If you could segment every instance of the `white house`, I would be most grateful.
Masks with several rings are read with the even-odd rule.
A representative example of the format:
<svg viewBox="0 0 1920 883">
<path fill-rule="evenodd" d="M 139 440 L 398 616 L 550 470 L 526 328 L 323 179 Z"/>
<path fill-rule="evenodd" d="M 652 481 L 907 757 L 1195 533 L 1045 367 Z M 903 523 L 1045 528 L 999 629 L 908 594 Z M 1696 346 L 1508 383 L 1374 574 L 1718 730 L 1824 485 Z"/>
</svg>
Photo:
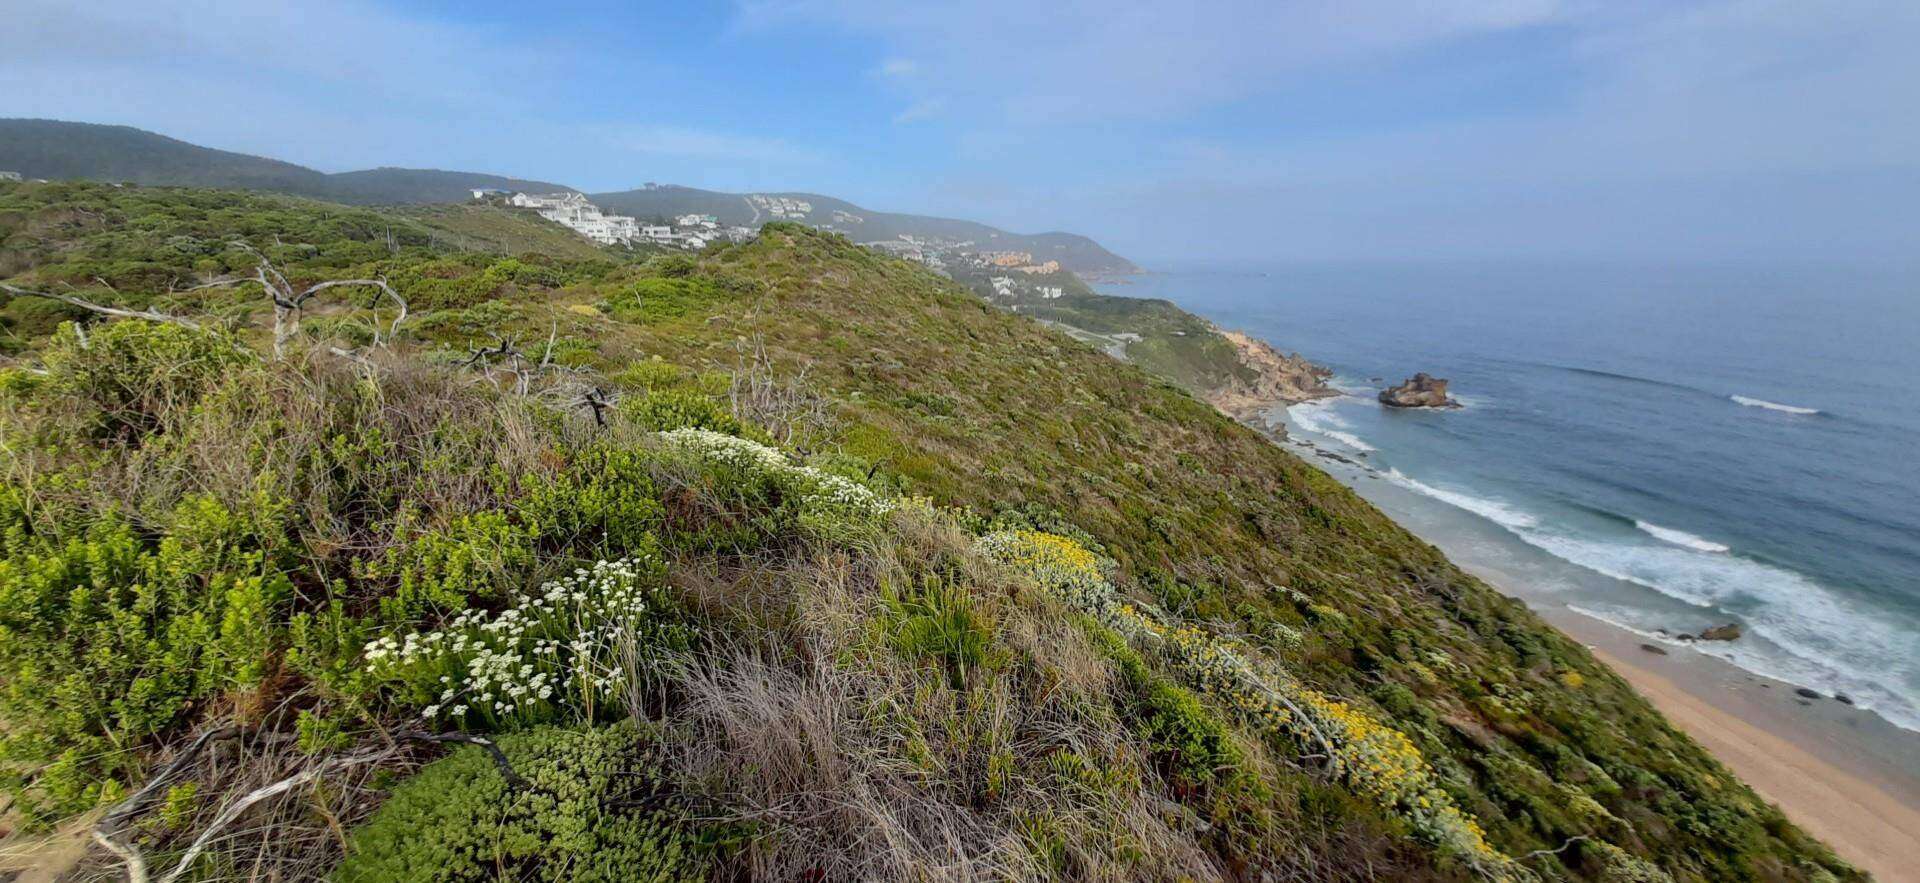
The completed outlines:
<svg viewBox="0 0 1920 883">
<path fill-rule="evenodd" d="M 581 193 L 566 193 L 537 196 L 516 192 L 511 199 L 512 205 L 535 209 L 541 216 L 566 226 L 597 242 L 609 244 L 630 242 L 640 235 L 637 219 L 629 216 L 604 214 Z"/>
<path fill-rule="evenodd" d="M 7 181 L 18 182 L 23 180 L 21 173 L 13 171 L 0 171 L 0 181 Z"/>
</svg>

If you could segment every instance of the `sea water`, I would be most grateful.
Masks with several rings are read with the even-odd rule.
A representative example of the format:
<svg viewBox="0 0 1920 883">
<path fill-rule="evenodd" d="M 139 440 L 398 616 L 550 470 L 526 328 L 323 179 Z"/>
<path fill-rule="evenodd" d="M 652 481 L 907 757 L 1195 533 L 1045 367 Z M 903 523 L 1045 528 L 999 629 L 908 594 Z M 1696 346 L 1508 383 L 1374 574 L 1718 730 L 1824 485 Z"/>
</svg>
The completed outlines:
<svg viewBox="0 0 1920 883">
<path fill-rule="evenodd" d="M 1408 263 L 1404 264 L 1176 264 L 1103 290 L 1127 296 L 1167 298 L 1228 328 L 1243 329 L 1333 369 L 1344 397 L 1287 409 L 1292 434 L 1362 465 L 1331 470 L 1471 568 L 1515 575 L 1529 592 L 1658 639 L 1733 621 L 1747 632 L 1740 640 L 1695 645 L 1747 669 L 1850 699 L 1909 729 L 1920 729 L 1920 273 L 1909 270 L 1800 266 L 1643 266 L 1599 264 Z M 1464 408 L 1444 411 L 1386 409 L 1373 396 L 1417 371 L 1448 379 Z"/>
</svg>

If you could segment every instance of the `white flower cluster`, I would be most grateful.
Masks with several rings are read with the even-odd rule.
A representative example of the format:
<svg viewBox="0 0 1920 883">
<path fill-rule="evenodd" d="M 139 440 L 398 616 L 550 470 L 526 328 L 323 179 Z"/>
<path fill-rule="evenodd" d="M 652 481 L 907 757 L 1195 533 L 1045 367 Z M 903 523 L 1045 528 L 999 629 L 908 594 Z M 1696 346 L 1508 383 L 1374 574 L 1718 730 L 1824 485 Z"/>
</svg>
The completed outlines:
<svg viewBox="0 0 1920 883">
<path fill-rule="evenodd" d="M 628 679 L 625 663 L 636 643 L 647 639 L 649 606 L 646 576 L 656 562 L 631 558 L 611 562 L 603 561 L 543 585 L 535 594 L 516 594 L 512 606 L 493 614 L 471 610 L 461 613 L 441 629 L 373 640 L 365 646 L 366 665 L 374 675 L 406 683 L 425 705 L 420 717 L 431 720 L 446 716 L 465 723 L 542 720 L 565 705 L 591 713 L 594 706 L 617 697 Z"/>
<path fill-rule="evenodd" d="M 895 502 L 849 479 L 808 466 L 795 464 L 778 449 L 736 436 L 699 428 L 683 428 L 659 433 L 667 449 L 692 456 L 708 463 L 721 464 L 770 477 L 783 486 L 799 492 L 806 508 L 831 510 L 868 518 L 877 518 L 894 509 Z"/>
</svg>

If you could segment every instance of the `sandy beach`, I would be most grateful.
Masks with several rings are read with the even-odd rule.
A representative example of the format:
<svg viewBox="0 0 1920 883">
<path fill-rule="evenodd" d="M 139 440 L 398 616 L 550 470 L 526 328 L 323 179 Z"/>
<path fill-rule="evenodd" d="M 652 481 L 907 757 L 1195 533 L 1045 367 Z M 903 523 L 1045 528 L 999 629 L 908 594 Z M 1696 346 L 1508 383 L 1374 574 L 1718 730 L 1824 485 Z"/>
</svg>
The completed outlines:
<svg viewBox="0 0 1920 883">
<path fill-rule="evenodd" d="M 1382 480 L 1368 465 L 1295 441 L 1296 448 L 1390 514 L 1397 521 L 1442 549 L 1455 563 L 1509 595 L 1523 601 L 1561 631 L 1588 647 L 1669 718 L 1796 824 L 1831 845 L 1839 855 L 1885 883 L 1920 883 L 1920 733 L 1899 728 L 1873 712 L 1828 698 L 1800 696 L 1797 685 L 1757 675 L 1678 641 L 1648 637 L 1569 609 L 1552 580 L 1566 578 L 1571 569 L 1540 554 L 1517 559 L 1499 552 L 1511 545 L 1500 527 Z M 1665 653 L 1642 649 L 1650 643 Z"/>
<path fill-rule="evenodd" d="M 1576 613 L 1548 608 L 1539 611 L 1563 631 L 1585 644 L 1667 716 L 1762 796 L 1780 807 L 1792 821 L 1832 846 L 1839 855 L 1885 883 L 1920 881 L 1920 735 L 1894 727 L 1879 717 L 1832 700 L 1801 698 L 1792 685 L 1755 676 L 1724 662 L 1678 647 L 1661 656 L 1640 648 L 1645 638 Z"/>
</svg>

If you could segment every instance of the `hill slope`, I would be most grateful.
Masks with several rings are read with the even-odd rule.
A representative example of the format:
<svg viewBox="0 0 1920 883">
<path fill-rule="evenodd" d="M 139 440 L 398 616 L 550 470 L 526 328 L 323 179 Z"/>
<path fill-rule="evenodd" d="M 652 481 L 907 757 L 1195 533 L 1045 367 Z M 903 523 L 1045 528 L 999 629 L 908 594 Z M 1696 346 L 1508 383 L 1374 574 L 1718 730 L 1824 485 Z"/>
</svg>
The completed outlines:
<svg viewBox="0 0 1920 883">
<path fill-rule="evenodd" d="M 20 172 L 25 178 L 84 179 L 112 182 L 267 190 L 358 204 L 447 203 L 469 200 L 471 188 L 484 188 L 553 192 L 571 189 L 557 184 L 476 173 L 388 168 L 329 174 L 286 162 L 203 147 L 131 127 L 30 119 L 0 119 L 0 169 Z"/>
<path fill-rule="evenodd" d="M 250 837 L 216 839 L 209 867 L 351 880 L 440 879 L 729 879 L 1860 879 L 1674 729 L 1583 648 L 1455 566 L 1326 475 L 1171 385 L 912 266 L 796 224 L 772 224 L 752 243 L 625 264 L 453 250 L 416 220 L 362 209 L 230 193 L 59 184 L 0 187 L 0 262 L 12 285 L 192 317 L 194 326 L 95 317 L 59 298 L 13 295 L 3 307 L 21 363 L 0 373 L 0 678 L 8 820 L 25 830 L 119 800 L 169 757 L 186 770 L 109 833 L 155 857 L 175 857 L 238 795 L 293 775 L 325 780 L 300 808 L 249 815 Z M 384 277 L 413 308 L 405 324 L 355 298 L 320 297 L 276 360 L 259 288 L 183 290 L 177 283 L 253 269 L 239 237 L 301 284 Z M 196 732 L 240 732 L 220 761 L 190 762 Z M 498 735 L 499 755 L 417 743 Z"/>
<path fill-rule="evenodd" d="M 615 212 L 646 218 L 665 218 L 694 213 L 715 215 L 723 224 L 755 227 L 770 220 L 785 219 L 844 234 L 856 242 L 891 240 L 907 234 L 916 238 L 972 242 L 978 251 L 1029 251 L 1037 262 L 1056 260 L 1069 271 L 1121 273 L 1138 271 L 1136 266 L 1084 236 L 1066 233 L 1015 234 L 972 221 L 874 211 L 825 195 L 795 192 L 731 194 L 670 185 L 591 195 L 596 203 Z M 755 196 L 787 199 L 808 204 L 805 212 L 778 218 L 752 201 Z"/>
<path fill-rule="evenodd" d="M 546 193 L 573 191 L 566 185 L 471 172 L 385 168 L 329 174 L 282 161 L 206 148 L 131 127 L 30 119 L 0 119 L 0 170 L 15 171 L 30 179 L 85 179 L 110 182 L 268 190 L 352 204 L 375 205 L 465 202 L 475 188 Z M 870 211 L 830 197 L 808 194 L 777 194 L 809 200 L 816 208 L 808 223 L 845 232 L 857 240 L 892 239 L 901 234 L 978 242 L 979 249 L 1031 251 L 1039 261 L 1056 260 L 1071 271 L 1130 272 L 1138 268 L 1085 237 L 1067 233 L 1013 234 L 973 222 Z M 594 200 L 610 211 L 648 218 L 694 213 L 718 215 L 726 224 L 755 226 L 777 218 L 753 209 L 741 195 L 669 186 L 595 195 Z"/>
</svg>

